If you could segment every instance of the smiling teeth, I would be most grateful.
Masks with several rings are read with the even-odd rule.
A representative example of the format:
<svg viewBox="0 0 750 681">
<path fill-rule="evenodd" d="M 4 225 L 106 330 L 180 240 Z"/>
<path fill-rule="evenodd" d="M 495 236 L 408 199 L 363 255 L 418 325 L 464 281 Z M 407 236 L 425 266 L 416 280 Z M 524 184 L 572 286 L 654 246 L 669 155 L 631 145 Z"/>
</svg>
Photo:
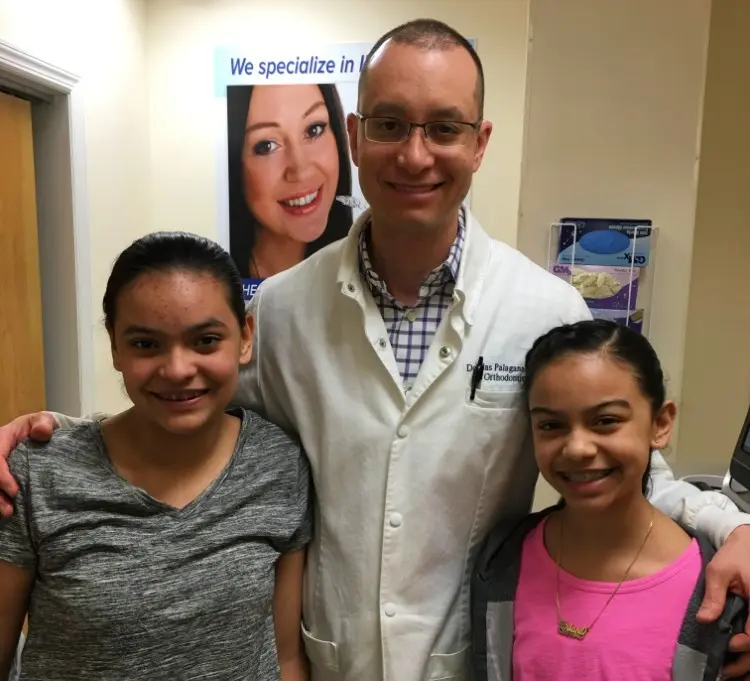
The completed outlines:
<svg viewBox="0 0 750 681">
<path fill-rule="evenodd" d="M 308 205 L 314 201 L 318 195 L 317 191 L 310 194 L 300 197 L 293 199 L 282 201 L 282 203 L 291 207 L 300 207 Z"/>
<path fill-rule="evenodd" d="M 579 472 L 577 473 L 568 472 L 560 473 L 566 478 L 573 482 L 589 482 L 604 478 L 610 473 L 606 470 L 602 471 Z"/>
</svg>

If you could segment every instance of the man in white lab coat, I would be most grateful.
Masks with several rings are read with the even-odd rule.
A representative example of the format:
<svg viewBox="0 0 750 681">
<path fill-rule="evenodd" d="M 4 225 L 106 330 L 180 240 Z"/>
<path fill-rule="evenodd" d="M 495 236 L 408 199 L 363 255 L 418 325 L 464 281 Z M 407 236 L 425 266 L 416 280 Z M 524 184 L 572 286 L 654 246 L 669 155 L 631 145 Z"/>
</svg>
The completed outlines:
<svg viewBox="0 0 750 681">
<path fill-rule="evenodd" d="M 317 491 L 316 536 L 309 551 L 305 585 L 303 634 L 314 681 L 416 681 L 469 678 L 469 577 L 478 544 L 496 519 L 529 512 L 537 476 L 519 390 L 524 354 L 535 338 L 553 326 L 590 316 L 579 294 L 510 247 L 490 239 L 462 204 L 489 141 L 493 125 L 483 118 L 484 80 L 478 55 L 458 33 L 436 21 L 418 20 L 392 30 L 376 44 L 361 78 L 358 111 L 347 119 L 351 148 L 368 209 L 345 239 L 326 248 L 299 265 L 264 282 L 250 305 L 256 324 L 254 361 L 243 373 L 238 402 L 299 433 L 310 459 Z M 728 586 L 746 594 L 750 576 L 750 530 L 740 526 L 750 522 L 724 496 L 676 481 L 659 453 L 654 455 L 652 501 L 664 511 L 709 534 L 720 548 L 710 573 L 705 618 L 717 616 Z M 20 419 L 0 431 L 0 455 L 29 430 L 32 420 Z M 12 493 L 12 483 L 1 469 L 0 485 Z M 747 650 L 747 638 L 739 637 L 736 649 Z"/>
</svg>

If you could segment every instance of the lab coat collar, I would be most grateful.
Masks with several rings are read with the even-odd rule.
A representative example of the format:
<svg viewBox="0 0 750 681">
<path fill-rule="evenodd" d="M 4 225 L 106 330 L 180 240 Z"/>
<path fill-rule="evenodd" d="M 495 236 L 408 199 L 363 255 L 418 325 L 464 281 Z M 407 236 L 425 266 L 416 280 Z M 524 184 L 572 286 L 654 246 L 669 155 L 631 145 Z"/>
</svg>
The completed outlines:
<svg viewBox="0 0 750 681">
<path fill-rule="evenodd" d="M 454 292 L 456 307 L 468 324 L 473 324 L 474 315 L 479 301 L 482 285 L 487 272 L 490 253 L 490 238 L 468 209 L 464 208 L 466 231 L 464 248 Z M 371 211 L 368 207 L 356 220 L 344 241 L 336 280 L 341 286 L 341 292 L 363 304 L 366 286 L 361 277 L 358 259 L 358 247 L 359 235 L 371 217 Z"/>
</svg>

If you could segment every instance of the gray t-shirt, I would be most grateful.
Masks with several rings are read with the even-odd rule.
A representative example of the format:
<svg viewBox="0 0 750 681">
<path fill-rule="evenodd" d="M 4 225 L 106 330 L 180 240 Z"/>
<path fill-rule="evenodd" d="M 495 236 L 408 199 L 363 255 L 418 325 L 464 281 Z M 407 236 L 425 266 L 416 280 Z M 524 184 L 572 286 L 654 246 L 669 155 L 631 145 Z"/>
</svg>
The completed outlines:
<svg viewBox="0 0 750 681">
<path fill-rule="evenodd" d="M 251 411 L 234 410 L 243 422 L 235 451 L 224 471 L 198 498 L 180 510 L 160 502 L 119 477 L 108 458 L 98 423 L 88 422 L 69 430 L 57 430 L 48 445 L 25 441 L 10 456 L 10 467 L 20 486 L 13 517 L 0 522 L 0 559 L 29 569 L 36 574 L 29 611 L 30 627 L 21 662 L 21 681 L 49 681 L 77 679 L 95 681 L 219 679 L 223 681 L 262 681 L 279 679 L 272 613 L 275 564 L 279 555 L 302 547 L 311 540 L 311 498 L 309 465 L 300 445 L 278 428 Z"/>
</svg>

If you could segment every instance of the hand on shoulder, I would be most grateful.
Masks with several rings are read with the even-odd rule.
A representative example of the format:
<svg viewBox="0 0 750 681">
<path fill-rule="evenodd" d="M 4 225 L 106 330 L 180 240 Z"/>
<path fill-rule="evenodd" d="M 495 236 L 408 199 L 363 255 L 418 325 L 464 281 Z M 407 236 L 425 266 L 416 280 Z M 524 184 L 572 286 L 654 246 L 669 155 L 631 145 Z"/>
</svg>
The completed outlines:
<svg viewBox="0 0 750 681">
<path fill-rule="evenodd" d="M 57 427 L 57 423 L 53 415 L 49 412 L 39 412 L 21 416 L 0 428 L 0 517 L 9 517 L 13 512 L 12 499 L 18 494 L 18 486 L 10 472 L 7 460 L 12 451 L 26 438 L 31 438 L 40 442 L 48 441 Z"/>
</svg>

